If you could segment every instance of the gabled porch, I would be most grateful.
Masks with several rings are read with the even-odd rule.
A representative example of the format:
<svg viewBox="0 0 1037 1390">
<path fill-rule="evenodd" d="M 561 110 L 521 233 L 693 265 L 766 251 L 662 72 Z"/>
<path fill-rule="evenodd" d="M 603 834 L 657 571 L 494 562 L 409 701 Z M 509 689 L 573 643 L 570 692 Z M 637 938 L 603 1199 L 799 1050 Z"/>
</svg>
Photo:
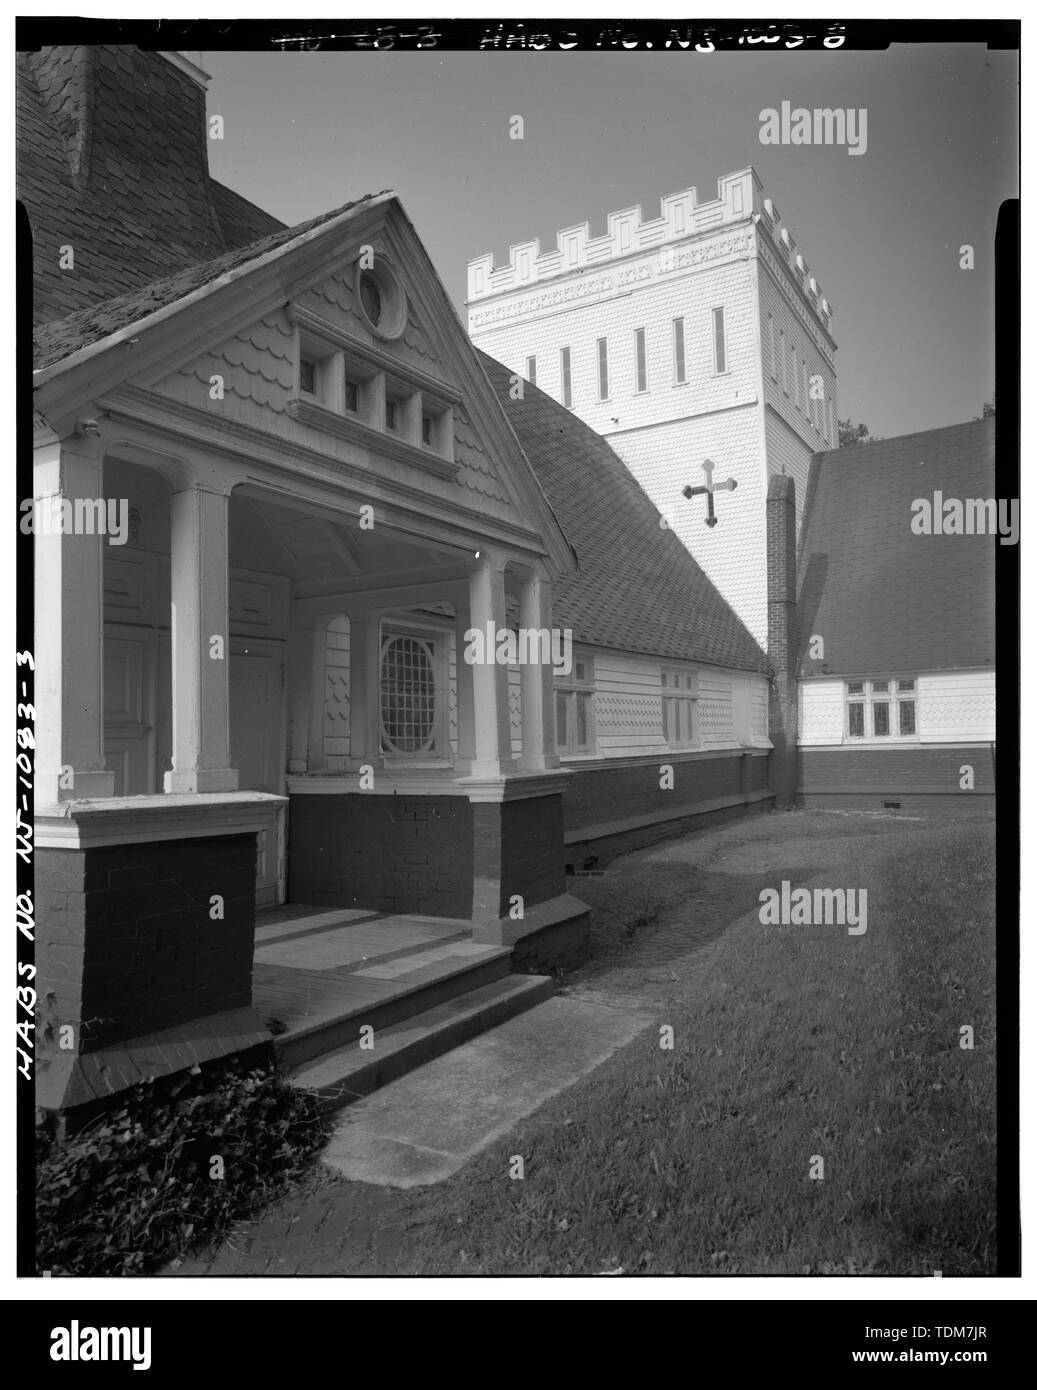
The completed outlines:
<svg viewBox="0 0 1037 1390">
<path fill-rule="evenodd" d="M 464 660 L 468 630 L 551 629 L 550 580 L 542 559 L 468 534 L 471 523 L 424 522 L 378 503 L 370 531 L 357 525 L 363 504 L 228 476 L 211 460 L 190 465 L 123 441 L 55 446 L 43 482 L 120 499 L 138 520 L 128 544 L 110 548 L 99 535 L 41 536 L 41 610 L 61 614 L 40 646 L 40 860 L 47 907 L 61 913 L 43 952 L 57 980 L 56 1017 L 73 1023 L 78 1052 L 49 1077 L 40 1102 L 54 1108 L 87 1103 L 138 1078 L 271 1040 L 265 1019 L 290 1014 L 279 1052 L 292 1066 L 338 1047 L 373 1015 L 380 1032 L 438 1007 L 450 1014 L 427 1021 L 437 1045 L 503 1017 L 548 986 L 506 979 L 512 970 L 544 970 L 574 963 L 587 929 L 587 910 L 565 892 L 561 772 L 554 752 L 551 644 L 537 665 Z M 297 930 L 290 917 L 276 922 L 278 939 L 253 939 L 256 906 L 280 902 L 339 915 Z M 311 971 L 308 961 L 318 935 L 336 963 Z M 377 922 L 374 960 L 363 961 L 362 932 Z M 395 1065 L 429 1045 L 399 1038 Z M 133 1062 L 144 1038 L 147 1070 Z"/>
</svg>

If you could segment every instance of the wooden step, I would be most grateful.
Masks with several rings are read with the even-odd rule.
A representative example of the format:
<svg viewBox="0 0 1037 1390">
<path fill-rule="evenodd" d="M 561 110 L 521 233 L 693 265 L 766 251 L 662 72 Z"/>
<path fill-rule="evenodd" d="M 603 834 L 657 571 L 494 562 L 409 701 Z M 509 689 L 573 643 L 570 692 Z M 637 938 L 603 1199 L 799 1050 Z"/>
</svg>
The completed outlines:
<svg viewBox="0 0 1037 1390">
<path fill-rule="evenodd" d="M 391 993 L 363 1003 L 344 1004 L 341 1010 L 299 1023 L 274 1039 L 275 1049 L 283 1064 L 291 1069 L 336 1050 L 357 1043 L 362 1025 L 370 1025 L 377 1032 L 507 976 L 510 971 L 510 948 L 487 946 L 476 952 L 446 956 L 401 974 L 392 983 Z M 362 981 L 365 971 L 358 971 L 352 977 L 358 982 Z M 427 953 L 433 957 L 440 954 L 440 948 L 434 948 Z M 412 957 L 419 962 L 423 952 L 416 952 Z"/>
<path fill-rule="evenodd" d="M 554 981 L 548 976 L 512 975 L 461 994 L 396 1024 L 375 1029 L 372 1049 L 360 1048 L 359 1039 L 295 1071 L 291 1078 L 291 1085 L 316 1095 L 324 1112 L 332 1112 L 368 1094 L 467 1041 L 543 1001 L 554 992 Z"/>
</svg>

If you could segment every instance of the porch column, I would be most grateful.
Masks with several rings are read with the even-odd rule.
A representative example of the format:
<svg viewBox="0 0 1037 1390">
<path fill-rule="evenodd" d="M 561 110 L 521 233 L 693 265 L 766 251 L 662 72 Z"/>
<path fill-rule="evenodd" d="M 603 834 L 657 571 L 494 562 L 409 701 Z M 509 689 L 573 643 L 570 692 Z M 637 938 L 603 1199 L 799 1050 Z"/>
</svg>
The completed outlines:
<svg viewBox="0 0 1037 1390">
<path fill-rule="evenodd" d="M 376 767 L 380 752 L 380 613 L 350 610 L 350 765 Z"/>
<path fill-rule="evenodd" d="M 464 599 L 457 601 L 455 623 L 455 678 L 457 701 L 457 743 L 456 764 L 459 770 L 465 773 L 470 772 L 474 754 L 474 717 L 472 684 L 464 658 L 466 644 L 465 635 L 471 625 L 467 594 Z"/>
<path fill-rule="evenodd" d="M 75 501 L 103 500 L 103 474 L 99 442 L 77 438 L 38 450 L 34 467 L 35 644 L 36 796 L 38 805 L 79 798 L 112 796 L 116 775 L 106 770 L 103 749 L 103 534 L 73 534 L 57 529 L 69 511 L 76 516 Z M 90 509 L 80 506 L 81 516 L 90 515 Z"/>
<path fill-rule="evenodd" d="M 530 631 L 539 631 L 542 637 L 541 652 L 543 659 L 540 663 L 525 662 L 521 668 L 522 748 L 520 764 L 523 770 L 538 771 L 557 767 L 554 694 L 554 668 L 551 660 L 552 646 L 552 597 L 550 580 L 534 572 L 523 582 L 519 596 L 520 626 Z"/>
<path fill-rule="evenodd" d="M 228 495 L 193 484 L 171 496 L 172 688 L 172 770 L 164 774 L 166 792 L 189 793 L 237 790 L 238 772 L 229 766 L 228 595 Z"/>
<path fill-rule="evenodd" d="M 484 661 L 467 664 L 472 685 L 473 719 L 473 755 L 471 773 L 472 777 L 496 777 L 515 769 L 511 748 L 507 685 L 507 667 L 496 662 L 496 634 L 506 628 L 504 571 L 487 559 L 469 575 L 469 607 L 471 628 L 482 634 L 486 648 Z M 463 648 L 460 654 L 459 667 L 465 663 Z"/>
</svg>

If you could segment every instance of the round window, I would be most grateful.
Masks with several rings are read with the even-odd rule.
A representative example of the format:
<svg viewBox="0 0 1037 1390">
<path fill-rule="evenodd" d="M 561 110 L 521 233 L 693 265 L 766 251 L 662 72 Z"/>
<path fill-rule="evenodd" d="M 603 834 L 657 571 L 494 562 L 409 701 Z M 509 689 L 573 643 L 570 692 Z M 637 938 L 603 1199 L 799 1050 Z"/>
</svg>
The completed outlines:
<svg viewBox="0 0 1037 1390">
<path fill-rule="evenodd" d="M 357 299 L 361 315 L 370 329 L 380 337 L 390 339 L 398 337 L 403 331 L 406 320 L 406 300 L 397 275 L 380 259 L 373 267 L 357 267 L 355 285 Z"/>
<path fill-rule="evenodd" d="M 381 293 L 377 282 L 370 271 L 365 270 L 360 273 L 360 298 L 365 313 L 373 327 L 378 327 L 382 318 L 383 309 Z"/>
</svg>

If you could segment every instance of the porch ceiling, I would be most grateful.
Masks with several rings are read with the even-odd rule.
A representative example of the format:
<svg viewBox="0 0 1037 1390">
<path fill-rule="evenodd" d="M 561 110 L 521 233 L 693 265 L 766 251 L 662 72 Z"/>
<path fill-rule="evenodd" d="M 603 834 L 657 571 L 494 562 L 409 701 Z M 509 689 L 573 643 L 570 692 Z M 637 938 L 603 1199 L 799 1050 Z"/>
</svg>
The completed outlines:
<svg viewBox="0 0 1037 1390">
<path fill-rule="evenodd" d="M 286 506 L 236 493 L 231 497 L 230 563 L 257 570 L 273 570 L 293 578 L 296 596 L 315 596 L 340 590 L 344 584 L 361 587 L 382 580 L 420 574 L 443 567 L 457 568 L 462 558 L 459 552 L 451 554 L 406 537 L 383 525 L 364 531 L 356 520 L 350 522 L 309 510 Z"/>
</svg>

